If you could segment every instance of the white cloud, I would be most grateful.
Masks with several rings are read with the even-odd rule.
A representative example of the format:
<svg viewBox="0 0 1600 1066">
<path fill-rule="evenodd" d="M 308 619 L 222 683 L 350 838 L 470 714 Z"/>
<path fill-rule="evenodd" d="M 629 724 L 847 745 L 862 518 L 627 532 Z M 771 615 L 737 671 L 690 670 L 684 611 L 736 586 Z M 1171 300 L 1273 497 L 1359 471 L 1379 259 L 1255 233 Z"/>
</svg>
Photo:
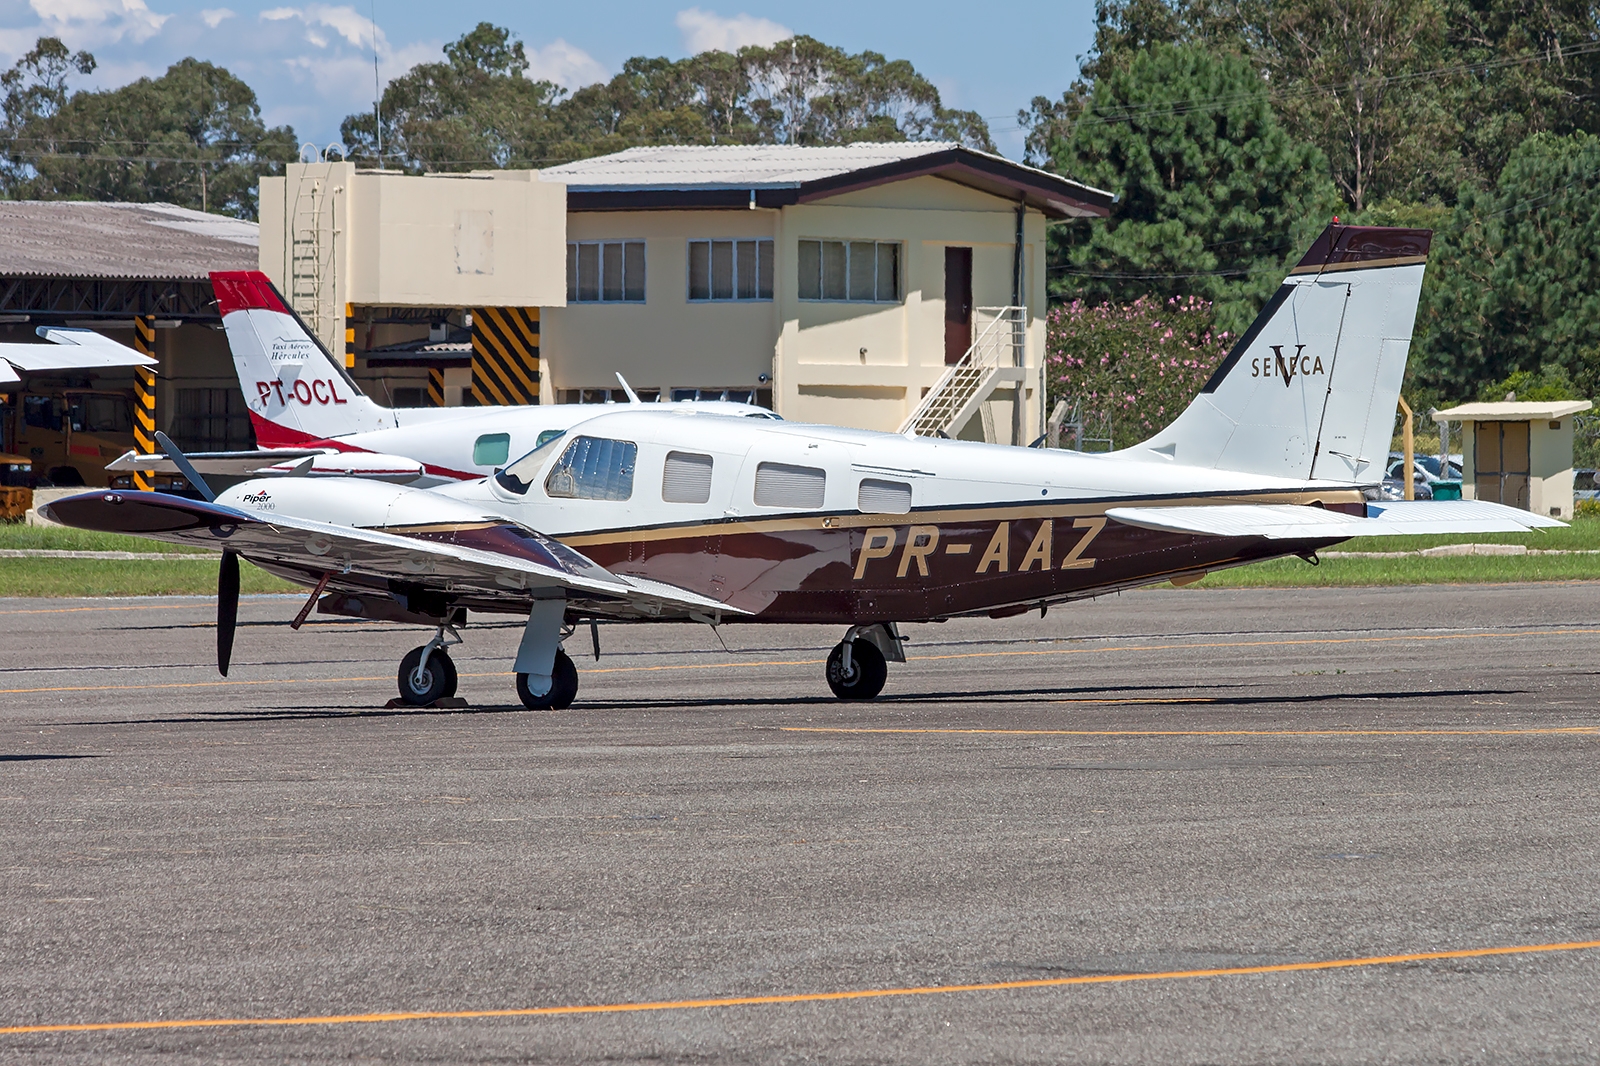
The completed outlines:
<svg viewBox="0 0 1600 1066">
<path fill-rule="evenodd" d="M 200 13 L 202 19 L 208 28 L 215 29 L 225 20 L 236 16 L 236 12 L 226 8 L 217 8 L 213 9 L 204 9 Z"/>
<path fill-rule="evenodd" d="M 127 40 L 142 42 L 157 34 L 172 15 L 151 12 L 144 0 L 30 0 L 30 7 L 41 20 L 41 31 L 61 37 L 72 46 Z"/>
<path fill-rule="evenodd" d="M 531 80 L 547 80 L 569 89 L 607 80 L 607 69 L 585 51 L 559 38 L 543 48 L 526 49 L 529 66 L 527 77 Z"/>
<path fill-rule="evenodd" d="M 732 53 L 745 46 L 754 45 L 765 47 L 794 36 L 794 31 L 771 20 L 742 13 L 726 18 L 697 7 L 679 11 L 675 20 L 686 50 L 693 55 L 712 49 Z"/>
<path fill-rule="evenodd" d="M 302 8 L 282 7 L 265 10 L 259 15 L 262 20 L 275 22 L 297 19 L 306 25 L 306 39 L 319 48 L 326 48 L 331 40 L 318 30 L 318 26 L 332 30 L 351 45 L 371 49 L 374 45 L 375 36 L 380 53 L 387 47 L 386 39 L 369 18 L 348 5 L 334 6 L 313 4 Z"/>
</svg>

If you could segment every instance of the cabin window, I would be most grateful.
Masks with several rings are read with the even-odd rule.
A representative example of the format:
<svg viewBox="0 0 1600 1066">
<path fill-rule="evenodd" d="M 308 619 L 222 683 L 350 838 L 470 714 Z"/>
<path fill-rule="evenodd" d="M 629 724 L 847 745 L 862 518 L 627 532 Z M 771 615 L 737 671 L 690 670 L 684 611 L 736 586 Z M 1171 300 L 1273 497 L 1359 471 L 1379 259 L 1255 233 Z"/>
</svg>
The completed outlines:
<svg viewBox="0 0 1600 1066">
<path fill-rule="evenodd" d="M 510 436 L 506 433 L 480 435 L 475 441 L 473 451 L 473 465 L 496 467 L 504 465 L 509 457 Z"/>
<path fill-rule="evenodd" d="M 798 295 L 800 300 L 858 302 L 897 302 L 900 298 L 900 268 L 901 246 L 898 242 L 799 240 L 798 245 Z"/>
<path fill-rule="evenodd" d="M 912 492 L 911 486 L 905 483 L 874 479 L 862 479 L 858 492 L 858 509 L 865 513 L 905 514 L 911 510 Z"/>
<path fill-rule="evenodd" d="M 758 506 L 779 507 L 794 509 L 814 509 L 823 506 L 826 474 L 822 469 L 768 462 L 758 464 L 755 480 L 754 501 Z"/>
<path fill-rule="evenodd" d="M 534 449 L 495 475 L 496 482 L 504 489 L 518 495 L 525 494 L 542 466 L 551 454 L 549 450 L 566 434 L 564 430 L 551 429 L 543 431 L 538 436 Z"/>
<path fill-rule="evenodd" d="M 630 442 L 584 436 L 578 436 L 568 447 L 546 478 L 545 486 L 547 495 L 558 498 L 622 501 L 631 498 L 638 445 Z"/>
<path fill-rule="evenodd" d="M 645 303 L 645 241 L 584 241 L 569 242 L 567 250 L 567 298 L 569 303 L 606 302 Z"/>
<path fill-rule="evenodd" d="M 664 502 L 702 504 L 708 502 L 710 497 L 713 460 L 710 455 L 673 451 L 667 454 L 663 474 L 662 497 Z"/>
<path fill-rule="evenodd" d="M 771 239 L 728 240 L 692 240 L 688 242 L 688 300 L 693 301 L 767 301 L 773 299 L 774 243 Z"/>
</svg>

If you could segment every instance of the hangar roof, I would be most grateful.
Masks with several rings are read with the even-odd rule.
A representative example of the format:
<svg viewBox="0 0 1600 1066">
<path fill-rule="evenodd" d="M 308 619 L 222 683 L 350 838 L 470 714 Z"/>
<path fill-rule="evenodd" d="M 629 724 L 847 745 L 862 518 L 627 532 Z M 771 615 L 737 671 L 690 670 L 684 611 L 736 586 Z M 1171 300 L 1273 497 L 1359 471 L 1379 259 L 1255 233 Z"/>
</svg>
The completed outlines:
<svg viewBox="0 0 1600 1066">
<path fill-rule="evenodd" d="M 258 224 L 162 203 L 105 203 L 74 201 L 0 201 L 0 276 L 205 280 L 213 270 L 257 270 Z"/>
<path fill-rule="evenodd" d="M 1111 194 L 999 156 L 947 142 L 912 141 L 831 146 L 749 145 L 639 147 L 541 170 L 541 179 L 567 183 L 569 210 L 727 209 L 747 206 L 780 207 L 924 175 L 939 176 L 1013 201 L 1021 199 L 1053 218 L 1107 215 L 1114 198 Z"/>
</svg>

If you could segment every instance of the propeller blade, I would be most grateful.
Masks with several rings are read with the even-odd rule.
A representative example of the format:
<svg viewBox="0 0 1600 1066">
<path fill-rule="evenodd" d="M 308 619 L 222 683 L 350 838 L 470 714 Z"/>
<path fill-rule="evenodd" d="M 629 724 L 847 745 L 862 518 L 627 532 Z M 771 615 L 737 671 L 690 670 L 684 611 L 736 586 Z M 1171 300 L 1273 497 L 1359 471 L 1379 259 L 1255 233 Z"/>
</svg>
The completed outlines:
<svg viewBox="0 0 1600 1066">
<path fill-rule="evenodd" d="M 231 551 L 223 551 L 219 572 L 217 618 L 217 660 L 220 674 L 226 678 L 229 669 L 237 621 L 240 581 L 238 554 Z"/>
</svg>

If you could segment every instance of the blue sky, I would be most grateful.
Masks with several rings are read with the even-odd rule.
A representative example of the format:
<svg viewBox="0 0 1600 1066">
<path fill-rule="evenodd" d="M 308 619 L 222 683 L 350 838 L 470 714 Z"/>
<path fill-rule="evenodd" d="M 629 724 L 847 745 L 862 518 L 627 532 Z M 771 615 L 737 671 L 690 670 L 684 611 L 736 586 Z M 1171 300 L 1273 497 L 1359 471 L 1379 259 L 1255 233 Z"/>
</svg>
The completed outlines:
<svg viewBox="0 0 1600 1066">
<path fill-rule="evenodd" d="M 1018 158 L 1022 149 L 1013 114 L 1036 94 L 1057 96 L 1068 86 L 1092 40 L 1093 0 L 1018 0 L 1008 5 L 870 3 L 824 0 L 806 2 L 657 4 L 634 0 L 532 4 L 496 0 L 456 6 L 416 0 L 378 0 L 375 10 L 380 72 L 385 80 L 419 62 L 438 58 L 442 46 L 484 19 L 511 28 L 526 43 L 533 74 L 573 88 L 610 76 L 628 56 L 644 54 L 680 57 L 708 47 L 734 48 L 803 33 L 852 51 L 869 49 L 910 61 L 939 87 L 946 105 L 975 110 L 987 117 L 1001 151 Z M 343 116 L 372 106 L 373 8 L 369 2 L 284 4 L 215 0 L 0 0 L 0 59 L 7 67 L 42 35 L 53 34 L 96 55 L 101 67 L 85 84 L 104 87 L 163 72 L 169 63 L 189 55 L 224 65 L 252 85 L 271 124 L 290 123 L 303 141 L 335 141 Z"/>
</svg>

